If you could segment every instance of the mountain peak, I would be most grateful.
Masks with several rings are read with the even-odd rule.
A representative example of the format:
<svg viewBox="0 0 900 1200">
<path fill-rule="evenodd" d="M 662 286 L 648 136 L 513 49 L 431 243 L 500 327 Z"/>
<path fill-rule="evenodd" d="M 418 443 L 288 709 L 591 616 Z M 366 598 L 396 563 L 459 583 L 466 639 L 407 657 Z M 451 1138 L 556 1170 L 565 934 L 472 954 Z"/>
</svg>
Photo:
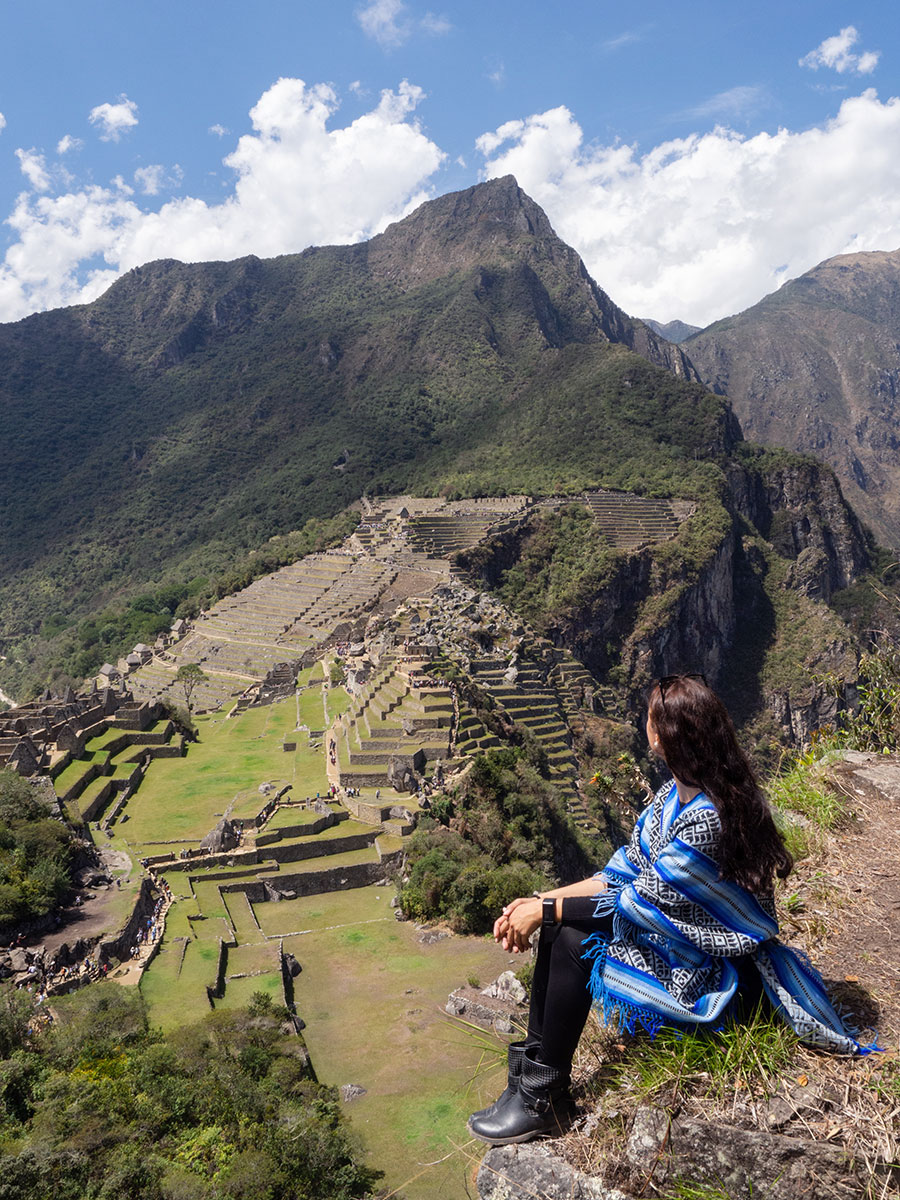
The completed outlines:
<svg viewBox="0 0 900 1200">
<path fill-rule="evenodd" d="M 392 279 L 404 286 L 414 286 L 445 274 L 448 270 L 470 268 L 521 242 L 531 244 L 535 239 L 558 241 L 546 215 L 540 207 L 520 189 L 514 177 L 507 175 L 424 203 L 410 215 L 390 226 L 366 245 L 369 268 L 377 275 Z"/>
</svg>

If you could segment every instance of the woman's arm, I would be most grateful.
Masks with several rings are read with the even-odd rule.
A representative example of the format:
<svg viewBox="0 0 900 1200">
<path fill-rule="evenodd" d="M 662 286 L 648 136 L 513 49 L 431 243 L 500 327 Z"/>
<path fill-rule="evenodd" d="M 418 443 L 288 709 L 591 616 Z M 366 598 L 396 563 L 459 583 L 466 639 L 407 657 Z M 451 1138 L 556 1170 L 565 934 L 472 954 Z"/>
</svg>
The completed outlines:
<svg viewBox="0 0 900 1200">
<path fill-rule="evenodd" d="M 517 898 L 505 907 L 494 925 L 494 938 L 507 950 L 518 954 L 529 947 L 529 939 L 542 920 L 543 900 L 552 897 L 556 902 L 556 919 L 558 923 L 562 918 L 562 902 L 565 898 L 595 896 L 608 889 L 607 881 L 598 875 L 558 888 L 542 892 L 535 896 Z"/>
</svg>

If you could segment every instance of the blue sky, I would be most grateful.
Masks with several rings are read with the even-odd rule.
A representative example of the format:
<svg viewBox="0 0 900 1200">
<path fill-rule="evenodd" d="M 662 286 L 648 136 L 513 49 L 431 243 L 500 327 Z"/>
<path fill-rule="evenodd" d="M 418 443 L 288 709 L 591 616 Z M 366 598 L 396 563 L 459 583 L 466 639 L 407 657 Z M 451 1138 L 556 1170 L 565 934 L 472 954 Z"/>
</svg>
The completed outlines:
<svg viewBox="0 0 900 1200">
<path fill-rule="evenodd" d="M 600 1 L 567 3 L 368 0 L 322 4 L 283 0 L 124 3 L 47 0 L 32 7 L 6 0 L 0 59 L 0 321 L 98 295 L 119 273 L 152 258 L 210 259 L 301 251 L 305 246 L 368 237 L 427 198 L 511 170 L 613 298 L 632 314 L 705 323 L 745 307 L 825 257 L 846 251 L 900 248 L 900 27 L 894 2 L 643 3 L 636 11 Z"/>
</svg>

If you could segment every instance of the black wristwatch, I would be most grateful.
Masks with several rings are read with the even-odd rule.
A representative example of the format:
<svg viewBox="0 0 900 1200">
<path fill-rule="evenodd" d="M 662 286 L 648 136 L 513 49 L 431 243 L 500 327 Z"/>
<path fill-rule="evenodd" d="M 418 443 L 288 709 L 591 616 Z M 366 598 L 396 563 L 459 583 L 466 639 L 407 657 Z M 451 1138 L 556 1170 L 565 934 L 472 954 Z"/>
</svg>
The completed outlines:
<svg viewBox="0 0 900 1200">
<path fill-rule="evenodd" d="M 551 897 L 542 898 L 542 926 L 554 926 L 557 924 L 556 913 L 556 899 Z"/>
</svg>

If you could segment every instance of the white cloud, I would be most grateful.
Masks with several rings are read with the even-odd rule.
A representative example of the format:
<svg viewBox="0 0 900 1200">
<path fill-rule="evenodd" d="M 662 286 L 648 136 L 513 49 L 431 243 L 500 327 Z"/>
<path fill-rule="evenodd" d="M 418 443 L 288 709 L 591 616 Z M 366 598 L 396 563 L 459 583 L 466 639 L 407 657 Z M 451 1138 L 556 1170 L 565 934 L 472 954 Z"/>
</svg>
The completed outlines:
<svg viewBox="0 0 900 1200">
<path fill-rule="evenodd" d="M 632 44 L 640 40 L 640 34 L 635 31 L 626 31 L 607 40 L 602 43 L 602 49 L 607 52 L 613 52 L 627 45 Z"/>
<path fill-rule="evenodd" d="M 166 187 L 180 183 L 183 175 L 181 168 L 177 165 L 170 171 L 161 164 L 153 164 L 145 167 L 137 168 L 134 173 L 134 181 L 143 194 L 153 196 L 157 195 Z"/>
<path fill-rule="evenodd" d="M 514 173 L 521 187 L 543 206 L 559 235 L 578 250 L 596 281 L 630 314 L 663 320 L 679 318 L 700 325 L 744 308 L 823 259 L 842 252 L 900 247 L 900 98 L 881 103 L 872 89 L 843 101 L 837 115 L 825 125 L 800 132 L 783 130 L 747 138 L 724 128 L 663 143 L 641 156 L 633 146 L 585 144 L 580 126 L 565 107 L 506 124 L 478 139 L 477 147 L 486 158 L 486 177 Z"/>
<path fill-rule="evenodd" d="M 420 27 L 423 31 L 434 36 L 443 36 L 451 31 L 452 25 L 448 18 L 444 16 L 428 12 L 421 20 Z"/>
<path fill-rule="evenodd" d="M 485 76 L 495 87 L 500 88 L 506 83 L 506 67 L 504 62 L 501 60 L 493 63 Z"/>
<path fill-rule="evenodd" d="M 6 126 L 7 122 L 5 116 L 0 112 L 0 133 Z"/>
<path fill-rule="evenodd" d="M 817 47 L 798 61 L 800 66 L 815 70 L 821 66 L 833 69 L 840 73 L 869 74 L 876 68 L 881 53 L 869 51 L 861 54 L 853 53 L 851 49 L 859 39 L 858 31 L 853 25 L 841 29 L 839 34 L 826 39 Z"/>
<path fill-rule="evenodd" d="M 58 141 L 56 149 L 59 155 L 63 155 L 72 151 L 80 150 L 83 146 L 82 140 L 76 137 L 66 134 Z"/>
<path fill-rule="evenodd" d="M 225 136 L 230 132 L 228 128 L 219 123 L 217 123 L 210 126 L 208 130 L 209 133 L 221 138 Z"/>
<path fill-rule="evenodd" d="M 409 38 L 411 30 L 411 24 L 408 18 L 406 6 L 401 0 L 374 0 L 358 11 L 357 16 L 364 33 L 386 48 L 399 46 Z"/>
<path fill-rule="evenodd" d="M 93 299 L 124 271 L 161 256 L 193 261 L 229 259 L 251 253 L 267 256 L 298 251 L 310 245 L 353 242 L 373 235 L 427 198 L 427 183 L 445 155 L 420 129 L 414 114 L 425 93 L 405 80 L 395 91 L 383 91 L 376 106 L 345 126 L 328 127 L 339 103 L 333 89 L 323 84 L 308 86 L 298 79 L 281 79 L 263 94 L 250 113 L 254 132 L 242 136 L 224 162 L 236 173 L 233 188 L 220 204 L 189 197 L 170 199 L 154 211 L 143 208 L 121 176 L 106 187 L 86 186 L 53 196 L 42 194 L 42 159 L 32 151 L 19 153 L 23 171 L 33 172 L 32 191 L 21 194 L 7 222 L 16 237 L 0 267 L 0 320 L 13 320 L 34 310 Z M 140 168 L 134 179 L 142 187 L 153 181 L 152 168 Z"/>
<path fill-rule="evenodd" d="M 422 18 L 413 17 L 403 0 L 372 0 L 357 11 L 357 19 L 365 34 L 375 40 L 385 49 L 391 49 L 402 45 L 417 31 L 433 36 L 442 36 L 451 31 L 452 25 L 446 16 L 428 11 Z"/>
<path fill-rule="evenodd" d="M 123 133 L 138 124 L 138 106 L 123 94 L 116 104 L 104 103 L 93 108 L 89 114 L 89 121 L 99 127 L 101 140 L 108 141 L 119 141 Z"/>
<path fill-rule="evenodd" d="M 20 163 L 20 169 L 30 185 L 35 191 L 42 192 L 49 190 L 51 182 L 44 157 L 33 148 L 29 150 L 17 149 L 15 153 Z"/>
<path fill-rule="evenodd" d="M 690 118 L 719 117 L 726 119 L 737 119 L 751 115 L 768 104 L 769 98 L 767 91 L 761 86 L 737 86 L 726 91 L 718 93 L 687 111 L 684 115 Z"/>
</svg>

